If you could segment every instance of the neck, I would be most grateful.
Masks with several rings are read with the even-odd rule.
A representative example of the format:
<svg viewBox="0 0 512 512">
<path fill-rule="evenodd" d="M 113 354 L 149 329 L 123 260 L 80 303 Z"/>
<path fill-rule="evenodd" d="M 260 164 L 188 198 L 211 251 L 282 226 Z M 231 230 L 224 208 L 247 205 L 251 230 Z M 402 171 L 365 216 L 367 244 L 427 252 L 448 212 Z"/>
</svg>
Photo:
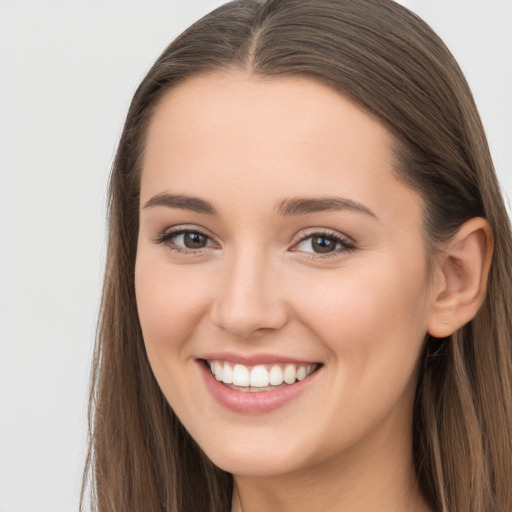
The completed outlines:
<svg viewBox="0 0 512 512">
<path fill-rule="evenodd" d="M 376 458 L 375 446 L 355 447 L 344 454 L 342 458 L 338 457 L 285 475 L 256 476 L 235 476 L 235 482 L 232 506 L 232 512 L 269 512 L 277 510 L 281 512 L 309 512 L 313 510 L 328 510 L 332 512 L 358 512 L 369 510 L 373 512 L 428 512 L 432 511 L 420 490 L 415 473 L 412 457 L 412 446 L 405 440 L 411 437 L 403 435 L 402 446 L 386 443 L 387 450 Z M 404 447 L 403 443 L 408 443 L 409 447 Z"/>
</svg>

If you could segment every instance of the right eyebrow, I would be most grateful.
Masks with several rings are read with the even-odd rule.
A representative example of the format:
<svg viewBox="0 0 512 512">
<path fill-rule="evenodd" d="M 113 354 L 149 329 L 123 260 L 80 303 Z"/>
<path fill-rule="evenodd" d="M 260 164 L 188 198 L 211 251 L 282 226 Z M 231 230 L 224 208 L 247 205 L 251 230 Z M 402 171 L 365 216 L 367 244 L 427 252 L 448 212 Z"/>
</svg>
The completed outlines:
<svg viewBox="0 0 512 512">
<path fill-rule="evenodd" d="M 144 204 L 143 208 L 149 208 L 159 206 L 189 210 L 198 213 L 202 214 L 217 215 L 217 211 L 211 204 L 204 200 L 196 197 L 181 195 L 162 193 L 163 194 L 158 194 L 152 197 Z"/>
<path fill-rule="evenodd" d="M 344 198 L 332 196 L 324 197 L 302 197 L 287 199 L 282 202 L 278 210 L 278 214 L 286 216 L 303 215 L 314 213 L 328 211 L 350 211 L 367 215 L 377 219 L 377 215 L 367 207 L 362 204 L 352 200 Z"/>
</svg>

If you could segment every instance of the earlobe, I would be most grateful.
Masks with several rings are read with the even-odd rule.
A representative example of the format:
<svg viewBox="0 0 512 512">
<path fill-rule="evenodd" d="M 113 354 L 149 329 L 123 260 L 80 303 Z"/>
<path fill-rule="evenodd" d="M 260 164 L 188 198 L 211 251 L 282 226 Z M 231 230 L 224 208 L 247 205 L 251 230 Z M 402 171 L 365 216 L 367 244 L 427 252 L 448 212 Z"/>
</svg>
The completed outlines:
<svg viewBox="0 0 512 512">
<path fill-rule="evenodd" d="M 476 315 L 484 300 L 486 293 L 488 276 L 492 258 L 493 248 L 493 236 L 488 222 L 482 218 L 474 218 L 464 223 L 447 245 L 440 257 L 438 264 L 439 277 L 437 288 L 434 292 L 434 298 L 427 328 L 430 335 L 439 338 L 447 337 L 467 323 Z"/>
</svg>

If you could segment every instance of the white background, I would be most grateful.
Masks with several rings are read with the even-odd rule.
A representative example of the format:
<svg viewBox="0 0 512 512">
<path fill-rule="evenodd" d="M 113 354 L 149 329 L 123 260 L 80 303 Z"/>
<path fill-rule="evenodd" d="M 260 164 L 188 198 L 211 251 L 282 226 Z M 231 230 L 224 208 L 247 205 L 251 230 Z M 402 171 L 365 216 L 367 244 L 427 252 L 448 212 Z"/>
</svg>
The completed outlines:
<svg viewBox="0 0 512 512">
<path fill-rule="evenodd" d="M 80 481 L 85 449 L 87 384 L 100 292 L 105 245 L 104 221 L 107 177 L 128 104 L 139 81 L 166 45 L 195 19 L 224 2 L 211 0 L 176 1 L 136 0 L 83 1 L 69 0 L 0 0 L 0 512 L 52 512 L 77 510 Z M 461 64 L 472 87 L 487 130 L 497 170 L 506 191 L 512 192 L 512 0 L 404 0 L 400 1 L 426 19 L 445 40 Z"/>
</svg>

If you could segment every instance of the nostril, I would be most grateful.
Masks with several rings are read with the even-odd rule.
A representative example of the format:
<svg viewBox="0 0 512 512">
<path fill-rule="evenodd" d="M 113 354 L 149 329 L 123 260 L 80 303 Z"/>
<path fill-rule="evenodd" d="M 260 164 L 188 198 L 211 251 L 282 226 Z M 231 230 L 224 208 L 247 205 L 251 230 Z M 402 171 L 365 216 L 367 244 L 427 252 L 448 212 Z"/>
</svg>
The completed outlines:
<svg viewBox="0 0 512 512">
<path fill-rule="evenodd" d="M 270 334 L 286 325 L 288 321 L 288 311 L 284 300 L 276 292 L 278 286 L 276 281 L 270 273 L 262 255 L 255 256 L 254 252 L 250 255 L 246 256 L 240 255 L 237 262 L 225 269 L 227 274 L 224 278 L 224 286 L 220 287 L 212 305 L 211 314 L 211 321 L 220 329 L 242 339 L 250 338 L 254 336 L 259 337 Z"/>
</svg>

